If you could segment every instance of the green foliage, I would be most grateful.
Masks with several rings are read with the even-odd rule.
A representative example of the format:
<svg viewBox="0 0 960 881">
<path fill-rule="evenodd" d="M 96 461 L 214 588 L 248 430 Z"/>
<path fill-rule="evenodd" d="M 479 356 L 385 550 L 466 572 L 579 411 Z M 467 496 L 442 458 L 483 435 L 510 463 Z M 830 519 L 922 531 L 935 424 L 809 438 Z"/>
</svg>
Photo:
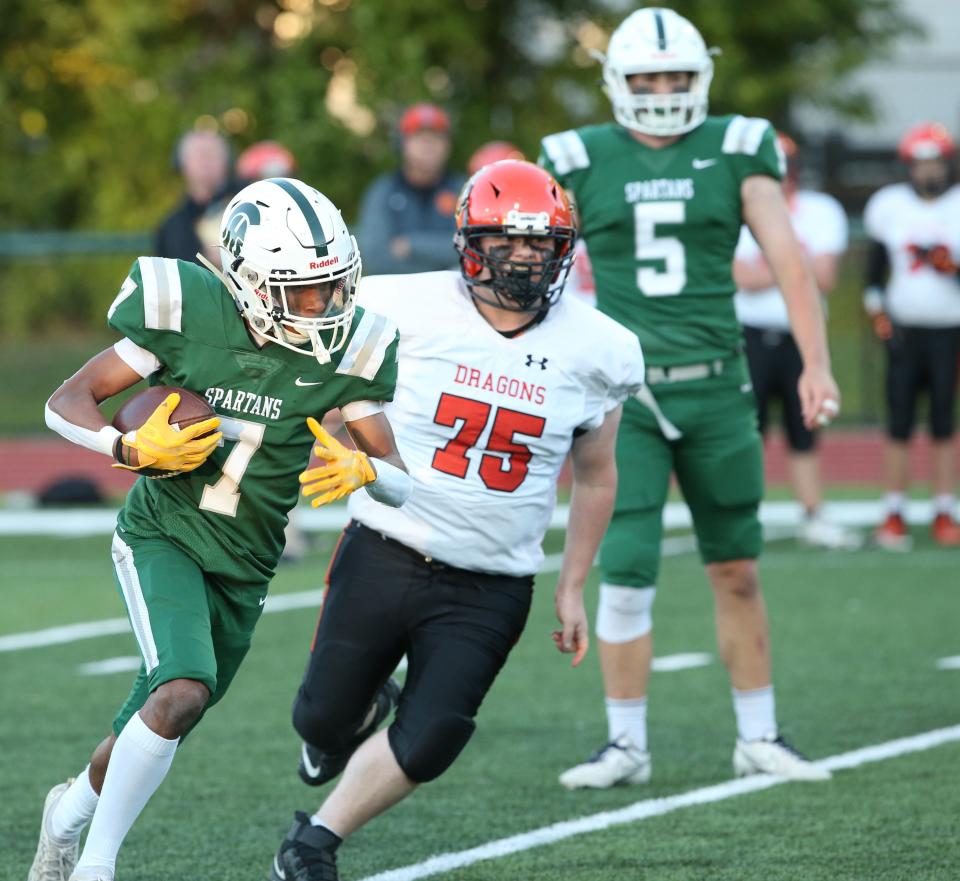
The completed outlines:
<svg viewBox="0 0 960 881">
<path fill-rule="evenodd" d="M 390 132 L 403 105 L 416 100 L 436 100 L 452 110 L 456 126 L 454 161 L 462 165 L 476 146 L 492 138 L 510 138 L 531 156 L 544 133 L 608 117 L 608 105 L 596 85 L 599 71 L 585 49 L 599 45 L 629 7 L 610 0 L 424 0 L 412 4 L 383 0 L 137 0 L 7 0 L 0 42 L 0 141 L 6 172 L 0 179 L 0 230 L 43 229 L 129 231 L 152 229 L 179 198 L 179 183 L 169 157 L 180 132 L 196 125 L 221 127 L 239 147 L 269 137 L 287 144 L 299 158 L 301 175 L 329 194 L 351 218 L 367 181 L 395 161 Z M 842 75 L 881 51 L 908 26 L 893 0 L 783 0 L 775 4 L 729 0 L 679 0 L 674 7 L 699 25 L 709 43 L 723 48 L 713 89 L 713 109 L 785 119 L 790 100 L 801 95 L 865 113 L 870 108 L 837 86 Z M 0 335 L 25 334 L 40 318 L 83 303 L 83 321 L 99 324 L 123 271 L 98 265 L 69 275 L 60 261 L 50 260 L 41 270 L 33 263 L 10 272 L 0 298 Z M 28 289 L 31 303 L 7 307 Z"/>
</svg>

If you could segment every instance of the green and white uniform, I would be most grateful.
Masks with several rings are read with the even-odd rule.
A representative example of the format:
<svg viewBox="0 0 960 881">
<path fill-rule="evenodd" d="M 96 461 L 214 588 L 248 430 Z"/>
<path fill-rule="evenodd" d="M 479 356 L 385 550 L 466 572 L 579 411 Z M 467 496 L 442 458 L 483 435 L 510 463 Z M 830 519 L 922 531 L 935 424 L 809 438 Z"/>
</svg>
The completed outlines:
<svg viewBox="0 0 960 881">
<path fill-rule="evenodd" d="M 763 174 L 779 180 L 785 169 L 773 129 L 766 120 L 726 116 L 712 117 L 671 145 L 656 150 L 639 142 L 615 122 L 551 135 L 543 140 L 540 161 L 575 198 L 595 280 L 598 308 L 638 334 L 648 365 L 648 384 L 656 410 L 632 400 L 626 404 L 617 443 L 619 486 L 615 516 L 604 542 L 601 559 L 606 583 L 647 586 L 656 582 L 664 505 L 671 471 L 675 472 L 693 515 L 703 560 L 709 562 L 758 556 L 762 540 L 757 511 L 762 492 L 762 456 L 753 400 L 733 304 L 732 261 L 742 222 L 741 187 L 744 178 Z"/>
<path fill-rule="evenodd" d="M 163 479 L 140 478 L 131 490 L 120 514 L 113 549 L 116 576 L 145 662 L 133 690 L 114 726 L 117 733 L 158 684 L 184 676 L 204 682 L 212 690 L 211 704 L 221 697 L 246 652 L 283 546 L 288 513 L 299 497 L 298 475 L 306 468 L 314 440 L 304 421 L 308 415 L 320 420 L 327 411 L 358 400 L 391 401 L 397 378 L 397 332 L 394 324 L 384 317 L 357 308 L 345 345 L 323 366 L 316 359 L 273 344 L 257 346 L 228 291 L 212 273 L 191 263 L 143 256 L 135 262 L 108 314 L 109 324 L 160 364 L 148 377 L 151 384 L 184 387 L 204 395 L 220 416 L 224 442 L 203 465 L 186 475 Z"/>
</svg>

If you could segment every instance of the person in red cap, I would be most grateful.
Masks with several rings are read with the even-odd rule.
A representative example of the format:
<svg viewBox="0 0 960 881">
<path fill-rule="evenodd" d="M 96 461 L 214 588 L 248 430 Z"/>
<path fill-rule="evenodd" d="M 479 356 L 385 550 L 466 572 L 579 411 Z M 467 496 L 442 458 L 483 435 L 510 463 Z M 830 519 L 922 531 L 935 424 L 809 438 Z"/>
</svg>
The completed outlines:
<svg viewBox="0 0 960 881">
<path fill-rule="evenodd" d="M 279 142 L 271 140 L 264 140 L 255 143 L 244 150 L 238 157 L 235 164 L 235 174 L 237 179 L 245 183 L 276 177 L 286 178 L 293 177 L 297 167 L 296 159 L 291 151 Z"/>
<path fill-rule="evenodd" d="M 476 149 L 469 159 L 467 165 L 468 174 L 472 176 L 486 166 L 501 160 L 524 160 L 524 156 L 521 150 L 515 145 L 507 141 L 499 140 L 495 140 L 484 143 Z"/>
<path fill-rule="evenodd" d="M 945 126 L 935 123 L 923 123 L 910 128 L 901 139 L 897 153 L 908 169 L 908 181 L 882 187 L 866 203 L 863 225 L 870 241 L 864 302 L 878 337 L 885 343 L 888 357 L 887 383 L 888 435 L 885 458 L 886 514 L 875 534 L 878 545 L 891 550 L 908 550 L 912 544 L 903 514 L 904 499 L 909 479 L 909 445 L 919 393 L 926 387 L 929 394 L 929 428 L 933 443 L 932 477 L 935 513 L 932 525 L 933 539 L 942 546 L 960 546 L 960 527 L 955 518 L 953 437 L 960 331 L 960 188 L 955 181 L 955 144 Z"/>
<path fill-rule="evenodd" d="M 422 103 L 407 108 L 400 118 L 397 128 L 401 158 L 400 168 L 376 178 L 362 198 L 358 227 L 358 239 L 364 255 L 365 275 L 424 272 L 448 269 L 457 262 L 451 242 L 455 228 L 454 213 L 458 194 L 466 178 L 461 174 L 452 172 L 446 167 L 451 148 L 449 116 L 437 105 Z"/>
</svg>

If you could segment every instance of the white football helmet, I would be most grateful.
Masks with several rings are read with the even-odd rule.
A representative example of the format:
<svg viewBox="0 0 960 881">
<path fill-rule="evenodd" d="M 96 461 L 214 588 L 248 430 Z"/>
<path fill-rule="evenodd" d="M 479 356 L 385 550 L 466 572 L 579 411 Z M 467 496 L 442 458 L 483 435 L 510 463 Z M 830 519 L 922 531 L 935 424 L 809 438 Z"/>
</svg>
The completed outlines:
<svg viewBox="0 0 960 881">
<path fill-rule="evenodd" d="M 359 248 L 335 205 L 322 193 L 298 180 L 287 178 L 272 178 L 250 184 L 239 192 L 226 207 L 220 227 L 220 255 L 224 281 L 254 332 L 298 353 L 315 356 L 321 364 L 345 344 L 355 309 L 355 294 L 361 271 Z"/>
<path fill-rule="evenodd" d="M 708 50 L 698 30 L 685 18 L 670 9 L 651 7 L 636 10 L 620 24 L 611 36 L 606 55 L 602 57 L 604 88 L 612 103 L 615 119 L 624 127 L 649 135 L 668 136 L 682 134 L 696 128 L 707 116 L 708 92 L 713 73 L 712 55 L 717 50 Z M 675 94 L 633 94 L 626 79 L 633 74 L 667 72 L 671 71 L 690 72 L 692 77 L 689 91 Z"/>
</svg>

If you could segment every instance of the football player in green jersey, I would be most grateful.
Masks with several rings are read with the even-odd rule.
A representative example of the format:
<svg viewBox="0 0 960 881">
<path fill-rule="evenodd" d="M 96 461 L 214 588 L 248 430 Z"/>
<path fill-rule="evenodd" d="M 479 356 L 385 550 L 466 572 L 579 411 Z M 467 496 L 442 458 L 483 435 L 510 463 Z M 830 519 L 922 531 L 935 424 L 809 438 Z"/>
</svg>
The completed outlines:
<svg viewBox="0 0 960 881">
<path fill-rule="evenodd" d="M 633 13 L 614 31 L 603 64 L 603 79 L 617 122 L 549 135 L 542 142 L 541 161 L 575 197 L 595 277 L 598 307 L 637 333 L 646 356 L 648 387 L 625 406 L 617 444 L 619 484 L 615 513 L 601 550 L 602 579 L 597 625 L 606 696 L 609 742 L 589 761 L 564 772 L 559 780 L 568 788 L 605 788 L 618 783 L 644 783 L 652 773 L 646 733 L 646 692 L 652 657 L 651 612 L 659 566 L 662 518 L 671 472 L 675 473 L 692 514 L 700 551 L 714 593 L 719 652 L 731 676 L 738 735 L 733 756 L 736 773 L 770 772 L 797 779 L 825 779 L 830 773 L 805 759 L 780 738 L 774 711 L 768 628 L 756 565 L 763 541 L 757 511 L 762 494 L 762 455 L 754 402 L 733 305 L 732 260 L 742 221 L 747 223 L 779 281 L 804 364 L 798 387 L 806 425 L 825 424 L 839 412 L 839 394 L 831 373 L 820 302 L 813 277 L 794 236 L 779 181 L 785 165 L 767 120 L 707 115 L 708 92 L 713 70 L 712 53 L 692 23 L 668 9 L 646 8 Z"/>
<path fill-rule="evenodd" d="M 72 441 L 115 457 L 118 467 L 166 472 L 170 479 L 138 479 L 122 508 L 112 546 L 115 574 L 144 663 L 107 736 L 76 780 L 54 787 L 47 797 L 32 881 L 113 881 L 119 845 L 168 771 L 179 742 L 225 693 L 246 653 L 283 545 L 284 526 L 298 496 L 298 477 L 318 505 L 362 487 L 381 502 L 402 505 L 411 487 L 381 404 L 392 399 L 397 377 L 397 331 L 389 320 L 354 305 L 361 264 L 358 248 L 335 206 L 317 190 L 293 179 L 277 178 L 250 184 L 228 204 L 221 226 L 221 268 L 142 256 L 135 263 L 108 312 L 108 322 L 123 338 L 93 358 L 51 396 L 46 411 L 48 425 Z M 171 393 L 142 427 L 122 436 L 101 414 L 99 403 L 146 378 L 151 385 L 179 386 L 205 395 L 218 416 L 176 432 L 167 423 L 180 398 Z M 314 419 L 337 407 L 360 449 L 349 451 L 326 434 Z M 322 466 L 304 472 L 313 443 Z M 90 830 L 78 861 L 78 837 L 92 819 Z"/>
</svg>

